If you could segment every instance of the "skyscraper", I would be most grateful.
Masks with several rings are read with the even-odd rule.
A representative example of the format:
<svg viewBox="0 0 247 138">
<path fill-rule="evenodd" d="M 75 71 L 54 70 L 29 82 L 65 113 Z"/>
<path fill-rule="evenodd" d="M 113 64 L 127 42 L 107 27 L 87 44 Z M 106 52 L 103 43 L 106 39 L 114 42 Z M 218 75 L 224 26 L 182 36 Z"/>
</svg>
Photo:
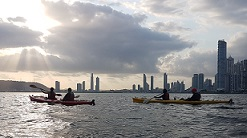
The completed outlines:
<svg viewBox="0 0 247 138">
<path fill-rule="evenodd" d="M 134 83 L 132 86 L 132 90 L 135 91 L 136 91 L 136 85 Z"/>
<path fill-rule="evenodd" d="M 99 77 L 96 77 L 96 82 L 95 89 L 98 93 L 99 91 L 100 85 L 99 81 L 100 81 Z"/>
<path fill-rule="evenodd" d="M 60 90 L 60 82 L 59 81 L 55 81 L 55 92 L 59 92 Z"/>
<path fill-rule="evenodd" d="M 77 92 L 81 92 L 82 91 L 81 86 L 82 86 L 81 83 L 77 83 Z"/>
<path fill-rule="evenodd" d="M 82 84 L 82 90 L 84 93 L 85 89 L 85 81 L 83 81 Z"/>
<path fill-rule="evenodd" d="M 225 89 L 225 77 L 227 69 L 227 60 L 226 56 L 227 52 L 227 43 L 223 40 L 219 40 L 218 43 L 218 52 L 217 67 L 217 72 L 216 83 L 217 89 Z"/>
<path fill-rule="evenodd" d="M 203 89 L 204 89 L 204 74 L 203 73 L 199 73 L 198 82 L 198 87 L 199 91 Z"/>
<path fill-rule="evenodd" d="M 146 92 L 147 91 L 147 87 L 146 76 L 147 75 L 143 74 L 143 91 Z"/>
<path fill-rule="evenodd" d="M 151 91 L 153 91 L 154 87 L 154 76 L 151 76 Z"/>
<path fill-rule="evenodd" d="M 164 86 L 163 84 L 164 89 L 169 89 L 168 86 L 167 79 L 167 75 L 168 74 L 164 73 Z"/>
<path fill-rule="evenodd" d="M 90 91 L 94 91 L 94 80 L 93 73 L 91 73 L 91 86 Z"/>
<path fill-rule="evenodd" d="M 198 74 L 194 74 L 192 78 L 192 88 L 194 88 L 198 89 L 198 85 L 200 84 L 198 84 L 199 80 L 199 75 Z"/>
</svg>

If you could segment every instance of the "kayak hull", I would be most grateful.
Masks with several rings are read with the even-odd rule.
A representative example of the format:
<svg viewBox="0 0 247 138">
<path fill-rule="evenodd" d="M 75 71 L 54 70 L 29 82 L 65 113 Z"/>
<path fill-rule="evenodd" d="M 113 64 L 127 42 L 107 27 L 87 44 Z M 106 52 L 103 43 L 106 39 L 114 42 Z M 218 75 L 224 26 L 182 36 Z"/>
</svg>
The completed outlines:
<svg viewBox="0 0 247 138">
<path fill-rule="evenodd" d="M 33 96 L 33 95 L 31 96 L 29 95 L 30 100 L 33 101 L 41 103 L 56 104 L 60 104 L 68 106 L 79 105 L 95 105 L 95 100 L 90 101 L 88 100 L 79 100 L 69 101 L 55 100 L 47 99 L 46 97 L 42 96 Z"/>
<path fill-rule="evenodd" d="M 134 103 L 157 103 L 172 104 L 191 104 L 195 105 L 200 104 L 213 104 L 226 103 L 230 104 L 228 103 L 233 103 L 231 98 L 229 101 L 223 100 L 209 100 L 193 101 L 177 100 L 164 100 L 154 99 L 140 98 L 134 97 L 136 98 L 132 98 Z"/>
</svg>

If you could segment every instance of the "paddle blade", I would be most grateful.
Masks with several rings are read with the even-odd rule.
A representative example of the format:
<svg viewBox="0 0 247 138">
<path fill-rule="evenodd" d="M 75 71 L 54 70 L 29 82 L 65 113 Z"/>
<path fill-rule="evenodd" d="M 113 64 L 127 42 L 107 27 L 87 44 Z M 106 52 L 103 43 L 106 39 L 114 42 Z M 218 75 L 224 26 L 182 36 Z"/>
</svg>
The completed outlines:
<svg viewBox="0 0 247 138">
<path fill-rule="evenodd" d="M 30 87 L 35 88 L 36 88 L 38 87 L 34 85 L 30 85 Z"/>
</svg>

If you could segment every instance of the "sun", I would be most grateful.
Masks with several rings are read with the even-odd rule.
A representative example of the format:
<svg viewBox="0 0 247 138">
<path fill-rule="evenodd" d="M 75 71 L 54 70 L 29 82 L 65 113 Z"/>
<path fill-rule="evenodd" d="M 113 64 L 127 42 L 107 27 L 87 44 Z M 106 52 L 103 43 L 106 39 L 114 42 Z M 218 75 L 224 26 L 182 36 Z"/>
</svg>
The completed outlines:
<svg viewBox="0 0 247 138">
<path fill-rule="evenodd" d="M 50 18 L 45 14 L 45 10 L 44 6 L 41 1 L 42 0 L 8 0 L 4 1 L 1 1 L 0 8 L 0 17 L 3 20 L 7 21 L 7 19 L 11 17 L 11 18 L 22 17 L 26 19 L 26 21 L 24 24 L 24 26 L 26 26 L 31 29 L 36 31 L 40 31 L 44 33 L 48 33 L 48 31 L 47 30 L 52 27 L 59 25 L 59 22 L 56 21 Z M 20 24 L 15 24 L 18 25 Z"/>
</svg>

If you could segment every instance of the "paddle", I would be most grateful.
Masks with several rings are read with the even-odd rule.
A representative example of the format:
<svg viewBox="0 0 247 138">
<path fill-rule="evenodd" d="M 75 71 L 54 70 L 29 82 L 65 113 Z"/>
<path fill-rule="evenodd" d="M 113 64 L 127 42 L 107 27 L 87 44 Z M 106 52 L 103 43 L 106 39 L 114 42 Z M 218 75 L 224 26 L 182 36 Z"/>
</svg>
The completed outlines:
<svg viewBox="0 0 247 138">
<path fill-rule="evenodd" d="M 35 85 L 30 85 L 30 87 L 39 89 L 43 92 L 47 91 L 46 90 L 42 88 L 38 87 Z M 63 96 L 60 94 L 56 94 L 56 96 Z"/>
<path fill-rule="evenodd" d="M 143 102 L 143 103 L 148 104 L 151 100 L 157 96 L 159 96 L 163 94 L 163 93 L 160 94 L 155 96 L 149 99 L 145 99 Z"/>
</svg>

